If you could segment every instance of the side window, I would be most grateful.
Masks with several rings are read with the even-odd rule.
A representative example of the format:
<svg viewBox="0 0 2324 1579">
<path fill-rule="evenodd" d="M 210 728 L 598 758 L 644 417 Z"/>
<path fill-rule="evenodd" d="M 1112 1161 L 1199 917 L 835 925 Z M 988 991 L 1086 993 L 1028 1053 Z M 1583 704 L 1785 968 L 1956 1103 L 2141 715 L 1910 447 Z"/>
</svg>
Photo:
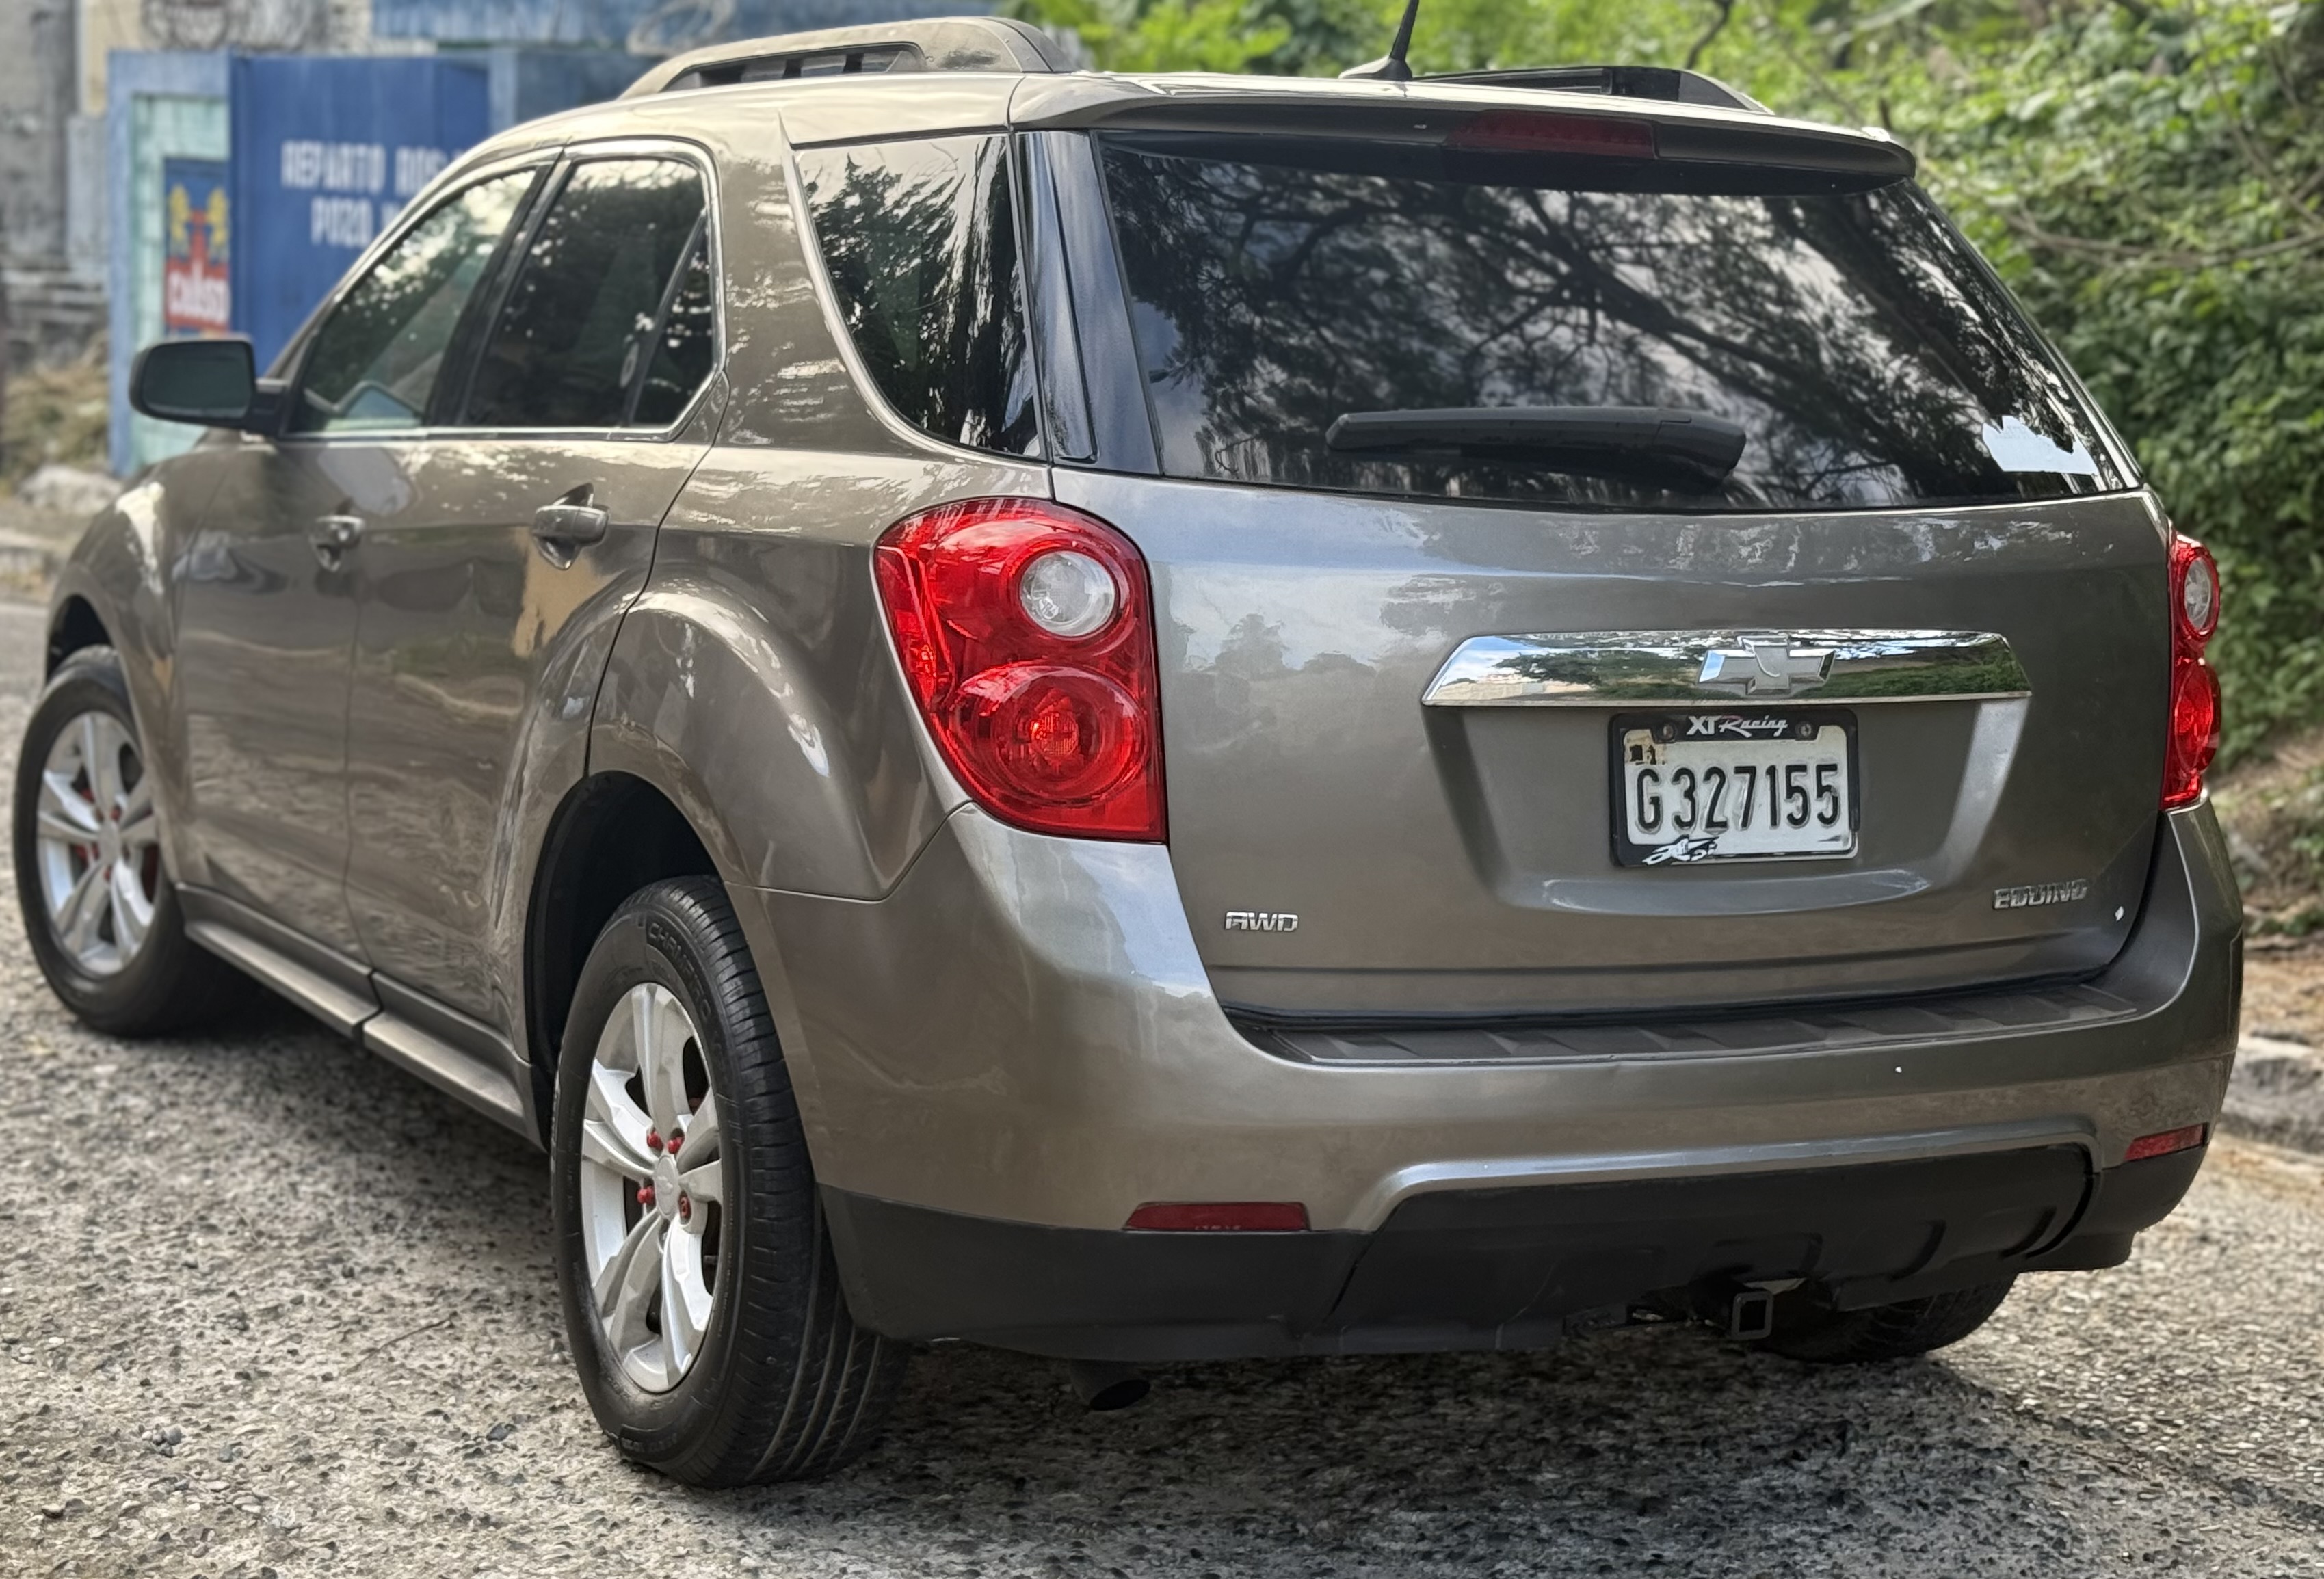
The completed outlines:
<svg viewBox="0 0 2324 1579">
<path fill-rule="evenodd" d="M 657 346 L 637 400 L 632 425 L 647 428 L 663 428 L 678 419 L 715 365 L 716 322 L 713 277 L 706 236 L 696 241 L 675 282 Z"/>
<path fill-rule="evenodd" d="M 291 427 L 298 431 L 374 430 L 418 428 L 425 420 L 442 365 L 467 303 L 479 285 L 537 173 L 529 170 L 479 182 L 447 200 L 401 239 L 351 291 L 321 327 L 305 362 Z"/>
<path fill-rule="evenodd" d="M 580 163 L 572 171 L 536 226 L 478 361 L 461 422 L 469 427 L 612 429 L 636 421 L 659 427 L 681 410 L 710 366 L 710 284 L 704 246 L 705 193 L 700 175 L 691 165 L 670 160 L 607 160 Z"/>
<path fill-rule="evenodd" d="M 936 438 L 1014 456 L 1038 450 L 1032 365 L 1019 282 L 1018 249 L 1004 138 L 977 135 L 802 151 L 799 157 L 821 252 L 846 327 L 881 392 L 903 418 Z"/>
</svg>

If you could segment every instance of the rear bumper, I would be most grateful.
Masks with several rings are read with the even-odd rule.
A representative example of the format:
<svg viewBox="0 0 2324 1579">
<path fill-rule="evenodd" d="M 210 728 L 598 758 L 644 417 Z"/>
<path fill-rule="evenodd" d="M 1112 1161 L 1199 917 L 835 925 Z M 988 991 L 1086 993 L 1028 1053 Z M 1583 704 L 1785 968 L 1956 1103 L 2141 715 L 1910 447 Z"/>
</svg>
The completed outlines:
<svg viewBox="0 0 2324 1579">
<path fill-rule="evenodd" d="M 899 1339 L 965 1338 L 1067 1358 L 1150 1362 L 1229 1357 L 1540 1347 L 1576 1330 L 1620 1325 L 1641 1305 L 1671 1312 L 1719 1310 L 1736 1289 L 1758 1282 L 1805 1279 L 1840 1309 L 1889 1303 L 2028 1271 L 2114 1266 L 2128 1255 L 2134 1235 L 2174 1207 L 2200 1167 L 2200 1149 L 2091 1172 L 2081 1147 L 2063 1146 L 2006 1153 L 1764 1174 L 1433 1193 L 1407 1199 L 1376 1233 L 1150 1233 L 1045 1227 L 907 1206 L 826 1188 L 825 1204 L 856 1319 Z"/>
<path fill-rule="evenodd" d="M 2022 1025 L 1975 1017 L 1901 1021 L 1894 1030 L 1628 1053 L 1559 1045 L 1535 1057 L 1349 1065 L 1271 1054 L 1238 1031 L 1212 993 L 1164 848 L 1046 838 L 1005 828 L 971 808 L 956 813 L 887 900 L 866 903 L 740 888 L 731 891 L 771 990 L 819 1180 L 833 1192 L 844 1271 L 862 1310 L 903 1309 L 881 1280 L 915 1279 L 842 1224 L 854 1200 L 1040 1230 L 1118 1231 L 1140 1203 L 1177 1200 L 1301 1201 L 1320 1238 L 1383 1233 L 1421 1198 L 1440 1194 L 1780 1175 L 2065 1150 L 2081 1158 L 2085 1178 L 2108 1174 L 2135 1136 L 2212 1120 L 2222 1100 L 2233 1048 L 2240 968 L 2240 909 L 2215 819 L 2203 806 L 2163 817 L 2141 917 L 2121 956 L 2088 986 L 2113 1007 Z"/>
</svg>

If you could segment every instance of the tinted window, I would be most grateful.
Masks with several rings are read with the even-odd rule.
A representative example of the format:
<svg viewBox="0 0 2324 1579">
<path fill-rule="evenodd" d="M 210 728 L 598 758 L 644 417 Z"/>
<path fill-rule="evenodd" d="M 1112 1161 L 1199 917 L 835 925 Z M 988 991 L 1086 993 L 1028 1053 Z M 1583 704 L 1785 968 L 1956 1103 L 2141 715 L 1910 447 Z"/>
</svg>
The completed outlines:
<svg viewBox="0 0 2324 1579">
<path fill-rule="evenodd" d="M 706 237 L 696 241 L 675 281 L 654 354 L 647 370 L 633 416 L 633 425 L 659 429 L 677 420 L 711 371 L 715 360 L 715 311 Z"/>
<path fill-rule="evenodd" d="M 1678 182 L 1651 164 L 1379 151 L 1335 143 L 1330 169 L 1272 140 L 1263 163 L 1151 138 L 1105 140 L 1104 168 L 1166 472 L 1256 483 L 1598 507 L 1674 509 L 1838 508 L 2042 496 L 2123 485 L 2068 379 L 1949 222 L 1909 183 L 1856 192 L 1732 190 L 1766 178 L 1729 175 L 1727 190 L 1655 190 Z M 1326 448 L 1325 430 L 1344 412 L 1505 406 L 1675 408 L 1738 423 L 1748 435 L 1740 460 L 1721 483 L 1635 459 L 1592 476 L 1571 455 L 1479 460 L 1449 452 L 1359 457 Z"/>
<path fill-rule="evenodd" d="M 300 430 L 386 429 L 418 427 L 426 418 L 446 354 L 462 316 L 535 176 L 530 171 L 482 182 L 448 199 L 402 237 L 355 287 L 319 329 L 305 364 L 293 426 Z"/>
<path fill-rule="evenodd" d="M 881 392 L 903 418 L 941 439 L 1006 454 L 1030 455 L 1038 448 L 1032 374 L 1018 277 L 1018 250 L 1003 138 L 960 137 L 804 152 L 800 156 L 822 254 L 849 332 Z"/>
<path fill-rule="evenodd" d="M 692 166 L 672 161 L 594 161 L 576 167 L 533 231 L 476 366 L 462 422 L 473 427 L 611 429 L 628 421 L 632 399 L 663 341 L 663 318 L 681 263 L 695 248 L 704 211 L 703 182 Z"/>
</svg>

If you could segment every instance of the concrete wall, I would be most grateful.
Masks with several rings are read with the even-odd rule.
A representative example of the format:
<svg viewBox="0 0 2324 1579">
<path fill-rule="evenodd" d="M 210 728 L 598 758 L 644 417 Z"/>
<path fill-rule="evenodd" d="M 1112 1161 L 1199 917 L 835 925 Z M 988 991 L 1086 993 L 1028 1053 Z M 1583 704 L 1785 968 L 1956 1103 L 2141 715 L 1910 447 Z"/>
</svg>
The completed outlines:
<svg viewBox="0 0 2324 1579">
<path fill-rule="evenodd" d="M 0 246 L 9 257 L 51 257 L 62 254 L 65 231 L 64 197 L 75 20 L 71 0 L 7 0 L 0 5 Z"/>
</svg>

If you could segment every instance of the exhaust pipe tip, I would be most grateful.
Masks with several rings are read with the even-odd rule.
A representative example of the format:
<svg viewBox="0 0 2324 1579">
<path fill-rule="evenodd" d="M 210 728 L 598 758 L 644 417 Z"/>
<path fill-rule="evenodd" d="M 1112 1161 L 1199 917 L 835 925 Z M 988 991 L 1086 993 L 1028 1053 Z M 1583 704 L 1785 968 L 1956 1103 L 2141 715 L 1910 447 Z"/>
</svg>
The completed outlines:
<svg viewBox="0 0 2324 1579">
<path fill-rule="evenodd" d="M 1128 1408 L 1144 1400 L 1150 1391 L 1150 1381 L 1133 1366 L 1111 1362 L 1070 1361 L 1066 1367 L 1070 1384 L 1082 1403 L 1093 1412 L 1104 1412 Z"/>
</svg>

